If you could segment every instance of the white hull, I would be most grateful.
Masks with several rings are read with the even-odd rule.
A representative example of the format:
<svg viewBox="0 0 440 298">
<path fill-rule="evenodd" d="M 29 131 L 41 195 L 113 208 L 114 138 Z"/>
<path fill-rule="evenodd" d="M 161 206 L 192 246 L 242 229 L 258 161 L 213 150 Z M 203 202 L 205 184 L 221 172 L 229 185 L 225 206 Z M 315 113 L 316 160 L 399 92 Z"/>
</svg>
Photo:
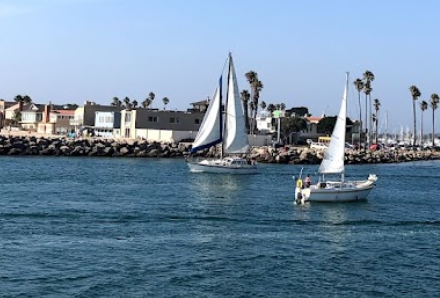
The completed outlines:
<svg viewBox="0 0 440 298">
<path fill-rule="evenodd" d="M 227 163 L 223 160 L 203 160 L 201 161 L 187 161 L 187 164 L 191 172 L 217 173 L 220 174 L 257 174 L 257 167 L 254 163 L 253 165 L 247 164 L 233 164 Z"/>
<path fill-rule="evenodd" d="M 295 200 L 301 197 L 301 202 L 311 201 L 312 202 L 346 202 L 365 201 L 373 188 L 375 188 L 376 176 L 369 176 L 369 179 L 364 181 L 348 182 L 341 183 L 339 182 L 327 182 L 327 187 L 323 188 L 317 185 L 313 185 L 304 189 L 296 188 L 295 193 Z M 302 195 L 298 195 L 300 191 Z"/>
</svg>

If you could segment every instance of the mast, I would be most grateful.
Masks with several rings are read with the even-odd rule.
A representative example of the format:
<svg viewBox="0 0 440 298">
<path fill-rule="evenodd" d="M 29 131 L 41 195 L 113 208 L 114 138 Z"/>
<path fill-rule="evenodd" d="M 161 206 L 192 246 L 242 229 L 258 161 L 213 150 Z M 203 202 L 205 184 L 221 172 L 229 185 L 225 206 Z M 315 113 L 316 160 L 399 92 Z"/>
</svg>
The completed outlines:
<svg viewBox="0 0 440 298">
<path fill-rule="evenodd" d="M 350 72 L 346 71 L 346 84 L 344 92 L 345 103 L 344 101 L 345 106 L 345 110 L 347 110 L 347 102 L 349 83 L 349 73 Z M 345 113 L 344 124 L 344 132 L 343 136 L 344 140 L 344 149 L 345 147 L 346 123 L 346 119 L 347 115 Z M 344 169 L 341 174 L 341 182 L 344 182 L 345 180 L 345 166 Z M 344 157 L 345 155 L 345 148 L 344 150 Z"/>
<path fill-rule="evenodd" d="M 227 109 L 229 97 L 229 92 L 226 93 L 225 107 L 225 111 L 222 111 L 222 100 L 220 100 L 220 119 L 224 119 L 225 114 L 228 112 Z M 231 61 L 232 57 L 230 52 L 229 54 L 228 61 L 228 73 L 226 90 L 229 90 L 229 84 L 231 72 Z M 224 133 L 221 133 L 222 142 L 221 143 L 221 153 L 220 158 L 223 159 L 224 145 Z M 219 129 L 223 129 L 223 132 L 225 132 L 227 128 L 227 121 L 224 121 L 223 125 L 219 126 L 222 127 Z M 220 94 L 222 98 L 222 93 L 220 90 L 221 94 L 220 92 Z M 221 85 L 220 89 L 221 90 L 222 87 Z"/>
</svg>

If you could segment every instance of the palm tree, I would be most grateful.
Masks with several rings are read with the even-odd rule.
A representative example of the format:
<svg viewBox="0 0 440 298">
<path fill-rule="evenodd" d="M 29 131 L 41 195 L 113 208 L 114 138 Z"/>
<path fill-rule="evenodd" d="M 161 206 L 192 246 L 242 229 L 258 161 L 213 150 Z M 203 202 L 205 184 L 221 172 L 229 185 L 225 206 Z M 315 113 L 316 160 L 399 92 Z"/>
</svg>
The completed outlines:
<svg viewBox="0 0 440 298">
<path fill-rule="evenodd" d="M 166 106 L 169 102 L 169 98 L 168 97 L 164 97 L 162 100 L 164 105 L 164 111 L 166 108 Z"/>
<path fill-rule="evenodd" d="M 438 95 L 435 93 L 434 92 L 431 96 L 430 105 L 432 109 L 432 148 L 434 148 L 435 144 L 435 136 L 434 129 L 435 111 L 438 107 L 439 101 L 439 95 Z"/>
<path fill-rule="evenodd" d="M 276 106 L 273 104 L 269 104 L 267 108 L 267 110 L 271 112 L 272 113 L 276 110 Z"/>
<path fill-rule="evenodd" d="M 428 109 L 428 103 L 424 100 L 420 103 L 421 115 L 421 133 L 420 148 L 423 148 L 423 140 L 424 136 L 423 127 L 423 118 L 424 120 L 423 114 L 424 114 L 423 112 Z"/>
<path fill-rule="evenodd" d="M 361 92 L 364 87 L 364 85 L 361 79 L 359 78 L 358 78 L 352 83 L 354 84 L 357 91 L 358 91 L 358 95 L 359 113 L 359 120 L 360 124 L 359 133 L 359 142 L 361 141 L 362 127 L 362 121 L 361 96 L 360 97 Z"/>
<path fill-rule="evenodd" d="M 252 99 L 252 104 L 250 103 L 249 102 L 249 106 L 251 110 L 251 119 L 250 132 L 252 135 L 253 131 L 253 122 L 254 109 L 255 105 L 253 104 L 254 100 L 255 95 L 254 84 L 255 81 L 258 81 L 258 75 L 255 71 L 251 70 L 245 74 L 245 76 L 247 80 L 250 85 L 250 92 L 251 90 L 250 97 L 251 101 Z"/>
<path fill-rule="evenodd" d="M 113 100 L 111 104 L 113 106 L 119 107 L 120 106 L 119 103 L 120 101 L 118 97 L 113 97 Z"/>
<path fill-rule="evenodd" d="M 264 110 L 265 110 L 267 105 L 266 105 L 265 101 L 262 101 L 260 104 L 261 109 Z"/>
<path fill-rule="evenodd" d="M 135 108 L 139 105 L 138 104 L 137 100 L 133 100 L 132 104 L 133 108 Z"/>
<path fill-rule="evenodd" d="M 14 113 L 14 114 L 12 119 L 17 126 L 18 126 L 19 123 L 22 119 L 22 115 L 21 111 L 17 110 Z"/>
<path fill-rule="evenodd" d="M 145 99 L 142 103 L 143 108 L 148 109 L 152 102 L 153 101 L 149 98 Z"/>
<path fill-rule="evenodd" d="M 246 132 L 249 133 L 249 111 L 248 106 L 250 98 L 250 94 L 249 94 L 248 90 L 243 90 L 241 93 L 241 99 L 243 103 L 243 106 L 245 118 L 245 122 Z"/>
<path fill-rule="evenodd" d="M 14 101 L 17 103 L 23 102 L 23 97 L 20 95 L 18 95 L 14 97 Z"/>
<path fill-rule="evenodd" d="M 130 104 L 130 99 L 127 97 L 126 96 L 123 100 L 123 101 L 125 104 L 125 108 L 128 109 L 129 109 L 131 105 Z"/>
<path fill-rule="evenodd" d="M 23 98 L 23 102 L 25 103 L 29 103 L 33 101 L 32 100 L 28 95 L 25 95 Z"/>
<path fill-rule="evenodd" d="M 262 82 L 258 80 L 255 82 L 254 83 L 253 87 L 255 91 L 255 92 L 254 96 L 253 101 L 255 104 L 256 108 L 254 112 L 254 119 L 256 119 L 257 112 L 258 108 L 259 102 L 260 93 L 264 87 Z"/>
<path fill-rule="evenodd" d="M 368 102 L 369 112 L 370 116 L 368 118 L 369 119 L 368 125 L 368 127 L 366 122 L 365 124 L 368 128 L 368 139 L 370 143 L 371 127 L 372 129 L 371 121 L 372 108 L 371 101 L 371 93 L 372 91 L 371 82 L 375 80 L 375 76 L 374 75 L 371 71 L 367 70 L 363 73 L 364 86 L 365 90 L 364 91 L 366 95 L 366 102 L 368 96 Z M 367 110 L 366 108 L 366 112 L 367 114 Z"/>
<path fill-rule="evenodd" d="M 364 90 L 365 96 L 365 128 L 366 136 L 364 148 L 365 152 L 367 148 L 367 141 L 368 139 L 368 144 L 369 146 L 370 138 L 370 132 L 368 122 L 369 124 L 368 119 L 372 117 L 368 117 L 368 98 L 370 95 L 372 91 L 372 89 L 370 83 L 369 81 L 365 82 L 363 92 Z"/>
<path fill-rule="evenodd" d="M 258 75 L 254 70 L 253 72 L 252 70 L 245 74 L 245 76 L 250 85 L 251 89 L 251 97 L 252 101 L 251 110 L 251 133 L 254 133 L 255 120 L 256 118 L 258 108 L 259 94 L 263 88 L 263 84 L 262 82 L 258 80 Z"/>
<path fill-rule="evenodd" d="M 413 85 L 409 88 L 413 101 L 413 117 L 414 121 L 413 123 L 414 127 L 413 134 L 413 145 L 412 143 L 413 151 L 416 141 L 416 107 L 415 103 L 421 95 L 421 93 L 418 88 L 414 85 Z"/>
<path fill-rule="evenodd" d="M 150 92 L 149 95 L 148 99 L 150 100 L 150 104 L 148 105 L 152 105 L 152 104 L 155 98 L 155 93 L 154 92 Z"/>
<path fill-rule="evenodd" d="M 374 106 L 375 112 L 374 116 L 375 130 L 375 143 L 377 146 L 378 142 L 377 143 L 378 135 L 378 126 L 379 112 L 381 104 L 379 100 L 380 99 L 376 99 L 378 98 L 374 99 Z"/>
</svg>

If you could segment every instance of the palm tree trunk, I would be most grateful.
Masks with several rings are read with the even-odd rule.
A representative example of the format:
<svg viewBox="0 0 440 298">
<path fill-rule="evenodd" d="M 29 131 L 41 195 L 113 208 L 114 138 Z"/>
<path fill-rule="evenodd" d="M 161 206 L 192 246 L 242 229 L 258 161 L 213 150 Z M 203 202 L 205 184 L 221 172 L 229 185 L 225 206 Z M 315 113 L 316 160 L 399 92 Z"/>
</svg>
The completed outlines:
<svg viewBox="0 0 440 298">
<path fill-rule="evenodd" d="M 376 146 L 378 144 L 377 139 L 378 141 L 378 113 L 376 110 L 376 114 L 375 127 L 375 142 Z"/>
<path fill-rule="evenodd" d="M 359 119 L 360 123 L 359 132 L 359 146 L 361 143 L 362 127 L 362 118 L 361 105 L 360 90 L 358 90 L 358 94 L 359 110 Z"/>
<path fill-rule="evenodd" d="M 415 100 L 413 100 L 413 116 L 414 120 L 413 125 L 414 126 L 413 133 L 413 143 L 412 147 L 414 151 L 415 148 L 416 138 L 416 109 Z"/>
<path fill-rule="evenodd" d="M 434 111 L 436 110 L 432 109 L 432 149 L 434 149 L 435 141 L 434 143 L 435 139 L 434 128 L 434 122 L 435 118 Z"/>
<path fill-rule="evenodd" d="M 245 117 L 245 123 L 246 133 L 249 133 L 249 118 L 248 105 L 247 101 L 244 101 L 243 104 L 244 111 Z"/>
<path fill-rule="evenodd" d="M 369 140 L 368 139 L 368 122 L 367 118 L 368 112 L 368 96 L 366 93 L 365 98 L 365 108 L 366 106 L 365 113 L 365 133 L 366 131 L 365 136 L 364 149 L 366 152 L 367 148 L 367 144 Z"/>
<path fill-rule="evenodd" d="M 371 93 L 368 95 L 369 99 L 369 141 L 369 145 L 371 145 L 371 142 L 374 136 L 373 133 L 373 126 L 372 115 L 373 108 L 371 98 Z M 377 145 L 377 142 L 376 143 Z"/>
<path fill-rule="evenodd" d="M 423 145 L 423 110 L 421 113 L 421 124 L 420 128 L 421 126 L 420 130 L 421 129 L 420 139 L 419 143 L 421 149 Z"/>
</svg>

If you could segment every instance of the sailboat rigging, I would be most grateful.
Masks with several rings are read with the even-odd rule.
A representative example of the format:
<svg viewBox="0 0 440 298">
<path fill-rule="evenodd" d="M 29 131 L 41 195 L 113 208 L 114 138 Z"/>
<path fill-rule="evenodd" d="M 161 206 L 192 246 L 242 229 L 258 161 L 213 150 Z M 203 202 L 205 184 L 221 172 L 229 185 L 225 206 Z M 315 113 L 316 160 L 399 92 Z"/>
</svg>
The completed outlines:
<svg viewBox="0 0 440 298">
<path fill-rule="evenodd" d="M 295 197 L 296 202 L 312 201 L 321 202 L 345 202 L 362 200 L 366 200 L 370 192 L 375 186 L 377 179 L 376 175 L 370 174 L 367 180 L 359 181 L 345 181 L 345 139 L 346 129 L 347 107 L 348 81 L 348 73 L 346 73 L 346 81 L 341 105 L 336 124 L 334 128 L 328 148 L 325 152 L 323 159 L 318 170 L 320 177 L 317 184 L 304 188 L 302 182 L 296 184 Z M 325 175 L 338 175 L 339 179 L 335 181 L 326 180 Z"/>
<path fill-rule="evenodd" d="M 222 111 L 223 102 L 222 85 L 222 76 L 220 76 L 219 82 L 204 118 L 191 150 L 191 154 L 204 150 L 217 145 L 221 144 L 220 159 L 215 159 L 211 160 L 207 159 L 193 161 L 187 158 L 187 164 L 192 172 L 205 172 L 218 173 L 241 174 L 251 174 L 256 173 L 257 167 L 255 163 L 241 156 L 250 154 L 250 147 L 248 142 L 245 124 L 245 117 L 242 102 L 239 96 L 239 92 L 233 59 L 231 54 L 229 54 L 228 61 L 228 72 L 225 111 Z"/>
</svg>

